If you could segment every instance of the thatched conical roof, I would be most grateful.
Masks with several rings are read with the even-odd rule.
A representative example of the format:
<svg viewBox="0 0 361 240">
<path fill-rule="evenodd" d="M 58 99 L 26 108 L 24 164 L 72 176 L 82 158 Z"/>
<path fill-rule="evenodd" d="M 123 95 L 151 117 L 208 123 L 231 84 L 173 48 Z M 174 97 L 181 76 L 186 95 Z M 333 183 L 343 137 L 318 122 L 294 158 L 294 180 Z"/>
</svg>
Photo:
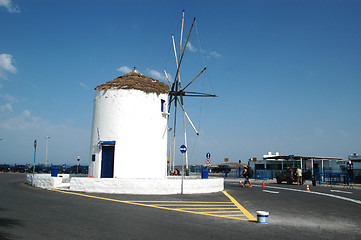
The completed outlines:
<svg viewBox="0 0 361 240">
<path fill-rule="evenodd" d="M 167 84 L 160 81 L 144 75 L 136 71 L 132 71 L 114 79 L 114 80 L 108 82 L 100 85 L 95 88 L 95 89 L 108 91 L 106 90 L 111 89 L 127 89 L 132 90 L 130 89 L 140 90 L 148 93 L 165 94 L 169 94 L 169 87 Z"/>
</svg>

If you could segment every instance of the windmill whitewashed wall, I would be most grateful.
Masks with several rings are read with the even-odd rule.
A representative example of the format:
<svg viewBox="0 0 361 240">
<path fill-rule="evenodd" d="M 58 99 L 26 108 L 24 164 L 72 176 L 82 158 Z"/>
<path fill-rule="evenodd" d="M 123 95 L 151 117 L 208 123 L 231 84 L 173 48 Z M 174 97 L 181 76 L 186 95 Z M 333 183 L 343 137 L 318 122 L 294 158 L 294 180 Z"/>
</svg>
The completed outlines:
<svg viewBox="0 0 361 240">
<path fill-rule="evenodd" d="M 89 175 L 98 178 L 165 178 L 167 173 L 167 102 L 169 89 L 168 85 L 162 82 L 151 78 L 134 71 L 133 71 L 111 81 L 96 87 L 94 102 L 93 119 L 90 152 Z M 110 161 L 112 153 L 114 162 Z"/>
</svg>

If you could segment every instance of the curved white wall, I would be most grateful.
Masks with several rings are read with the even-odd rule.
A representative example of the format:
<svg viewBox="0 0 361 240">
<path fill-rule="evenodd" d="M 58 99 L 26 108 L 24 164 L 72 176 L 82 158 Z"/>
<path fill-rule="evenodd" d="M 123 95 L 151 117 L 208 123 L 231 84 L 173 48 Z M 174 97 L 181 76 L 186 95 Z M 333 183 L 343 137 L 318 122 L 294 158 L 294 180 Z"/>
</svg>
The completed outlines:
<svg viewBox="0 0 361 240">
<path fill-rule="evenodd" d="M 98 145 L 98 129 L 101 141 L 115 141 L 114 162 L 114 178 L 165 178 L 167 174 L 167 116 L 161 112 L 161 100 L 165 101 L 164 106 L 165 112 L 167 108 L 167 94 L 146 93 L 139 90 L 110 89 L 106 91 L 97 89 L 94 101 L 93 120 L 91 141 L 89 171 L 89 175 L 99 178 L 101 175 L 101 159 L 102 155 L 101 150 Z M 92 154 L 95 154 L 95 161 L 92 161 Z"/>
</svg>

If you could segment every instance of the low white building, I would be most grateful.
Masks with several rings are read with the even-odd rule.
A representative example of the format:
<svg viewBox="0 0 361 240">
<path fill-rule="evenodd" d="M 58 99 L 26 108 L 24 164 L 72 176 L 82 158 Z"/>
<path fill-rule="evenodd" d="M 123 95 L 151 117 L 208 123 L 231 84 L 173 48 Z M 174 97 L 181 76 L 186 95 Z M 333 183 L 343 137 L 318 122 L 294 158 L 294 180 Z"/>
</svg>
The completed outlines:
<svg viewBox="0 0 361 240">
<path fill-rule="evenodd" d="M 104 84 L 97 86 L 94 101 L 93 119 L 92 128 L 90 152 L 89 175 L 96 178 L 166 178 L 167 174 L 167 105 L 169 89 L 168 85 L 162 82 L 141 74 L 135 70 Z"/>
</svg>

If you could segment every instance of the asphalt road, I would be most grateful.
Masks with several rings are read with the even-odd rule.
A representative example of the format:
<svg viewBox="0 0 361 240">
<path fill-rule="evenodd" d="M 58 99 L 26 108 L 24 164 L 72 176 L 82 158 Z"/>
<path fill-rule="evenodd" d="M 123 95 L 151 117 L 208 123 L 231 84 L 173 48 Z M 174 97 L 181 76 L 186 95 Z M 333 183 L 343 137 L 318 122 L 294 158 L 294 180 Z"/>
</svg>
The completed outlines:
<svg viewBox="0 0 361 240">
<path fill-rule="evenodd" d="M 34 188 L 23 183 L 25 178 L 24 174 L 10 174 L 0 173 L 0 239 L 178 239 L 307 239 L 361 239 L 361 190 L 311 186 L 311 192 L 305 192 L 305 186 L 271 184 L 265 187 L 257 186 L 250 188 L 241 188 L 237 182 L 225 182 L 225 191 L 232 197 L 228 198 L 225 193 L 186 195 L 150 196 L 144 195 L 84 194 L 77 195 Z M 232 198 L 246 210 L 255 217 L 258 210 L 264 210 L 270 213 L 269 224 L 261 224 L 253 221 L 234 219 L 224 216 L 213 216 L 174 210 L 174 207 L 157 207 L 156 203 L 170 204 L 170 202 L 199 204 L 222 203 L 237 204 L 230 202 Z"/>
</svg>

